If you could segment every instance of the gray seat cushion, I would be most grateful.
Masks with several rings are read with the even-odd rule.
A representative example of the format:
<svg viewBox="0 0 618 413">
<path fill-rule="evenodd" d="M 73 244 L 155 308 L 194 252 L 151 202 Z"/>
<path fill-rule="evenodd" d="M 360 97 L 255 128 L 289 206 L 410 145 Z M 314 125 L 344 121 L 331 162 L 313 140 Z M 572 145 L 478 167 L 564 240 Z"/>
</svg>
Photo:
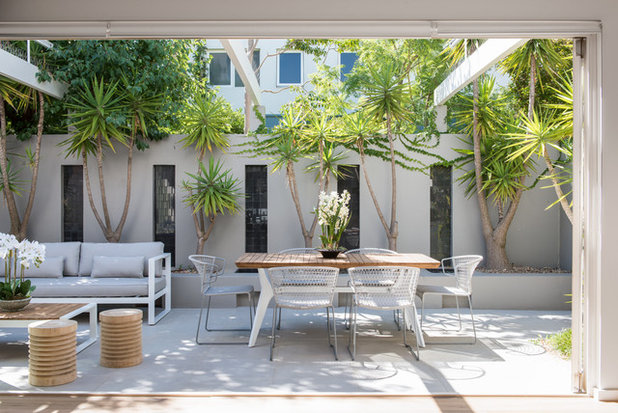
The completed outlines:
<svg viewBox="0 0 618 413">
<path fill-rule="evenodd" d="M 164 253 L 164 244 L 161 242 L 138 242 L 136 243 L 82 243 L 81 250 L 79 270 L 79 275 L 82 276 L 90 275 L 92 270 L 94 256 L 125 257 L 129 257 L 144 256 L 144 267 L 143 274 L 148 275 L 148 259 Z M 160 265 L 157 265 L 156 274 L 160 275 L 161 272 Z"/>
<path fill-rule="evenodd" d="M 46 257 L 59 257 L 61 256 L 65 258 L 64 263 L 64 275 L 78 275 L 80 255 L 80 250 L 81 242 L 56 242 L 54 243 L 43 243 L 46 248 Z"/>
<path fill-rule="evenodd" d="M 34 298 L 51 297 L 123 297 L 144 296 L 148 295 L 148 278 L 101 278 L 79 277 L 64 277 L 59 279 L 47 279 L 43 278 L 33 279 L 32 282 L 36 288 L 32 295 Z M 165 286 L 165 277 L 160 277 L 155 279 L 155 292 L 162 290 Z"/>
</svg>

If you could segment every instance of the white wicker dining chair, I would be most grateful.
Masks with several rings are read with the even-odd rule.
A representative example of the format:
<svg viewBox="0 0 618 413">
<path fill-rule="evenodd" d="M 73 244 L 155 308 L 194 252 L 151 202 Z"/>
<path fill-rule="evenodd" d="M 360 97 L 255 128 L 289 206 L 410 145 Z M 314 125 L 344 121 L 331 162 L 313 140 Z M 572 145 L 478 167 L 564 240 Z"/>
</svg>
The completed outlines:
<svg viewBox="0 0 618 413">
<path fill-rule="evenodd" d="M 353 254 L 376 254 L 395 255 L 399 253 L 389 249 L 370 247 L 353 249 L 346 251 L 346 255 Z M 393 319 L 399 331 L 401 329 L 400 318 L 400 313 L 398 309 L 393 312 Z M 344 316 L 344 320 L 346 320 L 346 328 L 349 328 L 348 309 L 349 307 L 351 310 L 351 299 L 346 302 Z"/>
<path fill-rule="evenodd" d="M 207 301 L 207 305 L 206 318 L 204 327 L 207 332 L 218 331 L 249 331 L 252 329 L 209 329 L 208 324 L 210 312 L 211 300 L 212 296 L 218 296 L 247 294 L 249 301 L 249 313 L 250 325 L 252 328 L 253 318 L 255 311 L 254 288 L 252 285 L 229 286 L 214 286 L 219 276 L 224 273 L 225 263 L 225 258 L 205 255 L 192 255 L 188 257 L 197 270 L 200 275 L 201 281 L 201 300 L 200 311 L 195 340 L 197 344 L 248 344 L 248 342 L 199 342 L 199 335 L 204 307 L 204 302 Z"/>
<path fill-rule="evenodd" d="M 339 268 L 327 267 L 278 267 L 268 269 L 268 275 L 272 286 L 275 304 L 273 311 L 272 334 L 270 352 L 270 361 L 272 361 L 275 342 L 275 329 L 277 309 L 285 308 L 306 310 L 313 309 L 326 308 L 327 318 L 328 342 L 334 351 L 335 359 L 338 360 L 336 327 L 335 315 L 333 306 L 334 290 L 339 272 Z M 331 341 L 331 327 L 334 338 L 334 346 Z M 332 312 L 332 328 L 331 323 L 330 312 Z"/>
<path fill-rule="evenodd" d="M 291 248 L 289 249 L 285 249 L 278 252 L 280 254 L 320 254 L 320 252 L 315 248 Z M 283 309 L 279 308 L 278 315 L 277 329 L 280 330 L 281 326 L 282 310 Z"/>
<path fill-rule="evenodd" d="M 466 297 L 468 301 L 468 305 L 474 334 L 474 343 L 476 343 L 477 337 L 472 306 L 472 277 L 476 268 L 484 258 L 479 255 L 464 255 L 446 258 L 441 260 L 441 267 L 444 275 L 450 276 L 453 275 L 455 279 L 455 286 L 419 285 L 416 291 L 421 300 L 421 320 L 420 325 L 422 330 L 424 315 L 424 299 L 426 295 L 454 296 L 456 303 L 459 322 L 459 331 L 462 327 L 461 314 L 459 304 L 459 297 Z M 446 262 L 451 262 L 454 274 L 446 273 Z"/>
<path fill-rule="evenodd" d="M 420 272 L 419 268 L 411 267 L 379 266 L 381 267 L 358 267 L 349 269 L 350 279 L 350 285 L 354 292 L 351 327 L 349 336 L 348 349 L 353 360 L 356 356 L 357 322 L 358 307 L 379 310 L 400 310 L 403 315 L 403 344 L 419 361 L 420 357 L 418 342 L 419 331 L 415 331 L 416 339 L 416 354 L 407 342 L 406 333 L 407 328 L 406 317 L 406 308 L 415 308 L 414 296 Z"/>
</svg>

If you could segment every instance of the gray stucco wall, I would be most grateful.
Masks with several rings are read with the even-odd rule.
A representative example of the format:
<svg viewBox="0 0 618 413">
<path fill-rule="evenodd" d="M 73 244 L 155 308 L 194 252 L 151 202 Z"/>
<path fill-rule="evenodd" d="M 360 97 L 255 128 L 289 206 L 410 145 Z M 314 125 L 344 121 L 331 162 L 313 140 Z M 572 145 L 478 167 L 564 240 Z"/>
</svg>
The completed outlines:
<svg viewBox="0 0 618 413">
<path fill-rule="evenodd" d="M 171 136 L 166 140 L 152 144 L 148 151 L 134 153 L 133 182 L 130 211 L 122 237 L 122 242 L 153 240 L 153 165 L 160 164 L 176 165 L 176 264 L 188 265 L 187 256 L 195 252 L 196 240 L 190 208 L 183 203 L 184 192 L 182 185 L 186 171 L 195 172 L 197 164 L 195 154 L 178 143 L 180 136 Z M 559 208 L 544 209 L 554 200 L 553 190 L 537 188 L 525 193 L 509 234 L 507 246 L 510 259 L 518 265 L 551 266 L 565 265 L 565 233 L 570 230 L 561 220 Z M 81 164 L 81 160 L 72 158 L 66 159 L 59 144 L 67 135 L 44 135 L 38 190 L 28 237 L 41 241 L 60 241 L 62 236 L 61 203 L 61 165 Z M 430 253 L 430 180 L 428 176 L 417 172 L 412 172 L 399 168 L 398 173 L 398 213 L 400 233 L 399 251 Z M 304 246 L 293 203 L 282 171 L 268 174 L 268 251 L 275 251 L 286 248 Z M 484 254 L 484 247 L 476 198 L 466 198 L 463 188 L 455 180 L 464 172 L 456 169 L 453 174 L 453 254 Z M 225 257 L 228 262 L 228 271 L 233 269 L 233 261 L 244 252 L 244 213 L 234 216 L 220 216 L 206 246 L 206 253 Z M 117 154 L 107 153 L 105 160 L 105 179 L 109 205 L 114 222 L 118 221 L 123 204 L 126 179 L 126 149 L 118 146 Z M 360 236 L 361 246 L 387 247 L 387 240 L 361 175 Z M 390 166 L 376 159 L 368 159 L 368 166 L 372 183 L 388 220 L 390 213 Z M 303 173 L 303 162 L 296 169 L 300 193 L 306 221 L 310 223 L 317 193 L 317 185 L 313 181 L 313 175 Z M 226 167 L 231 168 L 235 176 L 244 179 L 245 164 L 268 164 L 267 160 L 234 155 L 231 150 L 224 154 L 218 152 L 215 156 L 224 158 Z M 84 241 L 105 241 L 93 216 L 84 190 Z M 448 159 L 454 156 L 453 146 L 461 145 L 457 135 L 443 134 L 437 151 Z M 96 203 L 100 205 L 94 159 L 89 166 Z M 9 222 L 6 206 L 0 207 L 0 231 L 8 232 Z M 238 144 L 248 138 L 234 134 L 231 141 Z M 349 152 L 348 163 L 358 163 L 357 155 Z M 314 246 L 319 246 L 319 227 L 314 238 Z M 336 184 L 332 183 L 330 190 L 336 189 Z"/>
</svg>

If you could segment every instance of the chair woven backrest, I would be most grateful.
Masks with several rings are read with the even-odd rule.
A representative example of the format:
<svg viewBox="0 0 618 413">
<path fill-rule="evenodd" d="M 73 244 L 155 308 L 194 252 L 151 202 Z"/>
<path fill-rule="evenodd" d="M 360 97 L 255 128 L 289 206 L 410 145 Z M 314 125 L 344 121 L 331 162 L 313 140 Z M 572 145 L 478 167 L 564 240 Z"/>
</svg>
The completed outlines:
<svg viewBox="0 0 618 413">
<path fill-rule="evenodd" d="M 350 276 L 350 286 L 354 292 L 357 305 L 368 308 L 385 309 L 393 309 L 414 305 L 414 297 L 420 272 L 419 268 L 409 267 L 379 266 L 381 267 L 360 267 L 350 268 L 348 272 Z"/>
<path fill-rule="evenodd" d="M 285 249 L 278 252 L 280 254 L 319 254 L 318 250 L 314 248 L 291 248 L 289 249 Z"/>
<path fill-rule="evenodd" d="M 192 255 L 188 257 L 200 275 L 201 279 L 202 289 L 208 288 L 214 284 L 218 276 L 224 272 L 225 264 L 225 259 L 220 257 L 205 255 Z"/>
<path fill-rule="evenodd" d="M 308 267 L 278 267 L 268 269 L 268 273 L 273 290 L 275 302 L 278 306 L 292 308 L 319 308 L 332 306 L 336 282 L 339 272 L 339 268 L 314 266 Z"/>
<path fill-rule="evenodd" d="M 472 294 L 472 277 L 476 268 L 484 258 L 482 256 L 474 255 L 466 255 L 464 256 L 459 256 L 451 257 L 452 264 L 457 287 L 463 290 L 468 294 Z"/>
<path fill-rule="evenodd" d="M 347 254 L 383 254 L 394 255 L 399 253 L 397 252 L 392 250 L 380 248 L 361 248 L 357 249 L 352 249 L 345 252 Z"/>
</svg>

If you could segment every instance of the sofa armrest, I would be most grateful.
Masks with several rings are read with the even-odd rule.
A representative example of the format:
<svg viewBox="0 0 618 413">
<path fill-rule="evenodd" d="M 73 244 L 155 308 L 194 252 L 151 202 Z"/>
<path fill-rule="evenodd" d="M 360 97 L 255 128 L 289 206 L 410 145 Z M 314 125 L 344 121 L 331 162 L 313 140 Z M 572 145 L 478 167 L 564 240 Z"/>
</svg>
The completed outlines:
<svg viewBox="0 0 618 413">
<path fill-rule="evenodd" d="M 156 267 L 157 261 L 164 260 L 164 265 L 162 269 L 162 275 L 166 280 L 166 284 L 165 288 L 167 289 L 171 288 L 171 253 L 164 253 L 157 256 L 148 259 L 148 295 L 152 297 L 155 293 L 155 287 Z"/>
</svg>

